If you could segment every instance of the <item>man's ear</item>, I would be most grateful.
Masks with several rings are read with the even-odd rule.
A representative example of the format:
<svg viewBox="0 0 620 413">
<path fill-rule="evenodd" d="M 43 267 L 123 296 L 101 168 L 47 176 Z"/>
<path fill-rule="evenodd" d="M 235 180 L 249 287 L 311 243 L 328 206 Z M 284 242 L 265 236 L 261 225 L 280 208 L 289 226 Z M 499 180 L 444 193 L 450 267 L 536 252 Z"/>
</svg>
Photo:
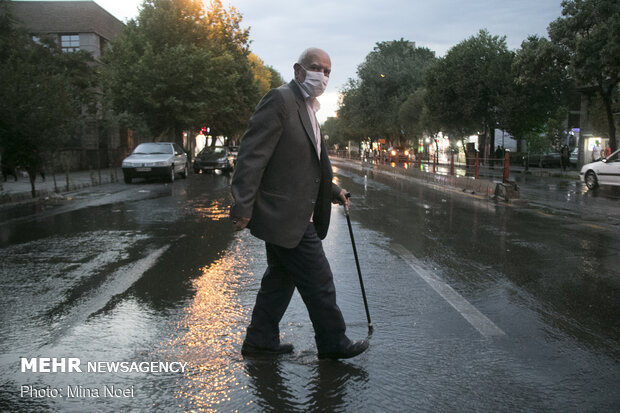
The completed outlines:
<svg viewBox="0 0 620 413">
<path fill-rule="evenodd" d="M 299 63 L 295 63 L 293 67 L 294 68 L 294 72 L 295 78 L 297 81 L 302 82 L 305 80 L 305 72 Z"/>
</svg>

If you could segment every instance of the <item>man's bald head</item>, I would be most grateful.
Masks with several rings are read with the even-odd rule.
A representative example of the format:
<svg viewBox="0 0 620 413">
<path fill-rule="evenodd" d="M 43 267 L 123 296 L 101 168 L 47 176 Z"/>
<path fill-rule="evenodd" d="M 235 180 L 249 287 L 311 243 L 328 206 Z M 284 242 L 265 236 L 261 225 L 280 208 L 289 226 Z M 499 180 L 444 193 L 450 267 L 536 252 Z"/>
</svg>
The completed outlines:
<svg viewBox="0 0 620 413">
<path fill-rule="evenodd" d="M 329 77 L 331 70 L 331 61 L 328 53 L 321 49 L 317 48 L 308 48 L 302 52 L 298 59 L 297 63 L 294 64 L 295 77 L 299 82 L 303 82 L 305 79 L 306 70 L 318 72 L 322 72 Z"/>
</svg>

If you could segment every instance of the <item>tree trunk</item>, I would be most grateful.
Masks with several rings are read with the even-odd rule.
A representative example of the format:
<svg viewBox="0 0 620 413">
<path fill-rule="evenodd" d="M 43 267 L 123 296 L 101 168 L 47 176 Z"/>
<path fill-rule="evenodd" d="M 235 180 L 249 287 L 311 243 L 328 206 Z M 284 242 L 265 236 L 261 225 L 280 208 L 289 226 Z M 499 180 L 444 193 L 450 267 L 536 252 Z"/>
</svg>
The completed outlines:
<svg viewBox="0 0 620 413">
<path fill-rule="evenodd" d="M 613 115 L 612 106 L 612 93 L 615 88 L 610 88 L 608 93 L 601 92 L 607 116 L 609 132 L 609 142 L 612 153 L 617 149 L 616 136 L 616 130 L 615 123 Z"/>
<path fill-rule="evenodd" d="M 36 169 L 32 168 L 34 169 L 30 169 L 27 171 L 29 175 L 29 179 L 31 186 L 31 192 L 32 198 L 36 198 L 35 180 L 36 178 Z"/>
</svg>

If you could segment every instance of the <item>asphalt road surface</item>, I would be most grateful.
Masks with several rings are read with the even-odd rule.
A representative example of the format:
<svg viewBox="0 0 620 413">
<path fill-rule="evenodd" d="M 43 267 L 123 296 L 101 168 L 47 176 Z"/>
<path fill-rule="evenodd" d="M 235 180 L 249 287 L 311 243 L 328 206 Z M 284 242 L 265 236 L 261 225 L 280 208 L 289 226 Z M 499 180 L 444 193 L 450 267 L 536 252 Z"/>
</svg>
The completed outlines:
<svg viewBox="0 0 620 413">
<path fill-rule="evenodd" d="M 239 352 L 265 263 L 264 244 L 246 232 L 235 233 L 227 217 L 230 200 L 228 175 L 202 174 L 168 184 L 153 182 L 103 185 L 72 194 L 70 201 L 30 208 L 0 209 L 1 355 L 0 411 L 272 411 L 276 412 L 339 411 L 618 411 L 620 407 L 620 244 L 618 225 L 606 221 L 617 216 L 615 192 L 602 190 L 596 213 L 583 202 L 536 202 L 507 204 L 452 190 L 433 188 L 370 170 L 352 170 L 338 163 L 336 181 L 352 193 L 351 219 L 375 331 L 368 351 L 346 362 L 317 360 L 312 327 L 301 299 L 296 294 L 281 324 L 283 340 L 295 344 L 295 353 L 273 360 L 244 360 Z M 323 243 L 334 273 L 338 299 L 352 339 L 366 337 L 367 324 L 343 207 L 333 206 L 331 231 Z M 589 196 L 575 182 L 573 199 Z M 43 358 L 56 358 L 56 372 Z M 69 358 L 83 371 L 69 371 Z"/>
</svg>

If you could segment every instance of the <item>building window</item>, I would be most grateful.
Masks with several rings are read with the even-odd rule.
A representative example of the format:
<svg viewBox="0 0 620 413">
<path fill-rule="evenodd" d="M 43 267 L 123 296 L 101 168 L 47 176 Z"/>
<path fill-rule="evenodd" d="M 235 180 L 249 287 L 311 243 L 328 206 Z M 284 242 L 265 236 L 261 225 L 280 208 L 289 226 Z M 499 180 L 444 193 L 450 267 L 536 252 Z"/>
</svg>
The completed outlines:
<svg viewBox="0 0 620 413">
<path fill-rule="evenodd" d="M 61 50 L 65 52 L 72 52 L 80 50 L 80 45 L 79 34 L 72 34 L 68 35 L 60 35 Z"/>
</svg>

